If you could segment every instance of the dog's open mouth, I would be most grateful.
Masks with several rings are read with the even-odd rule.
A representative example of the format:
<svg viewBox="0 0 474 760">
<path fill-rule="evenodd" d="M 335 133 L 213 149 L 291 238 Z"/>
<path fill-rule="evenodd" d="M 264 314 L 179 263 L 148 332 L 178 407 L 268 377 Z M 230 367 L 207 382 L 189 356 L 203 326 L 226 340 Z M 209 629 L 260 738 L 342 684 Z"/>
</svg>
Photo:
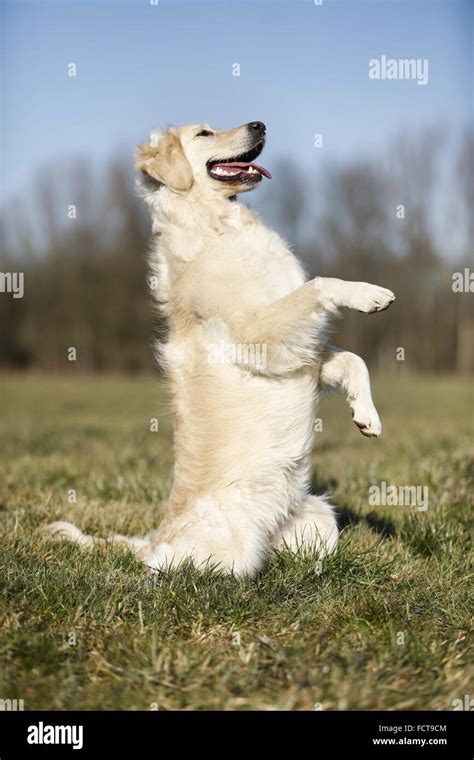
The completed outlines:
<svg viewBox="0 0 474 760">
<path fill-rule="evenodd" d="M 254 148 L 238 156 L 209 161 L 207 163 L 207 169 L 210 176 L 214 179 L 229 182 L 236 182 L 240 183 L 249 181 L 254 182 L 261 181 L 262 175 L 271 180 L 271 174 L 267 169 L 257 164 L 253 163 L 253 160 L 258 157 L 263 149 L 265 141 L 261 140 Z"/>
</svg>

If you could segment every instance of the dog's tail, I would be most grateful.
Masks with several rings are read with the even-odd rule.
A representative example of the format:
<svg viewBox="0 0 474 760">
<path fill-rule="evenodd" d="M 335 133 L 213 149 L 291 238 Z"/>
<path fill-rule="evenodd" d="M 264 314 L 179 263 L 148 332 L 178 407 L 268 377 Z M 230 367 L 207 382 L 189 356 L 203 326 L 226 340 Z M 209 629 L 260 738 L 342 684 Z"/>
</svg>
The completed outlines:
<svg viewBox="0 0 474 760">
<path fill-rule="evenodd" d="M 123 545 L 132 550 L 138 557 L 142 558 L 144 553 L 149 545 L 149 541 L 147 537 L 129 537 L 118 534 L 114 534 L 106 539 L 98 537 L 91 536 L 84 533 L 72 523 L 63 521 L 57 521 L 47 525 L 43 528 L 44 532 L 55 538 L 68 540 L 85 548 L 89 548 L 95 545 L 100 544 L 114 543 Z"/>
</svg>

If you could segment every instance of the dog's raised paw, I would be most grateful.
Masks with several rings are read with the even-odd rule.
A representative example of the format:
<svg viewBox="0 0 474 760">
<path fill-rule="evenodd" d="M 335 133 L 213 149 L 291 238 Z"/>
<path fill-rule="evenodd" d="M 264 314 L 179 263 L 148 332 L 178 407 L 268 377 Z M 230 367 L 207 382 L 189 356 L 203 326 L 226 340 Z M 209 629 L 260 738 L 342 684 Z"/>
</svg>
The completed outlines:
<svg viewBox="0 0 474 760">
<path fill-rule="evenodd" d="M 361 283 L 357 289 L 353 294 L 351 300 L 354 308 L 364 313 L 370 314 L 383 311 L 390 307 L 396 297 L 393 292 L 385 288 L 367 283 Z"/>
<path fill-rule="evenodd" d="M 351 405 L 353 416 L 353 421 L 363 435 L 367 437 L 380 437 L 382 430 L 382 428 L 379 416 L 375 407 L 372 403 L 368 403 L 364 404 L 355 402 Z"/>
</svg>

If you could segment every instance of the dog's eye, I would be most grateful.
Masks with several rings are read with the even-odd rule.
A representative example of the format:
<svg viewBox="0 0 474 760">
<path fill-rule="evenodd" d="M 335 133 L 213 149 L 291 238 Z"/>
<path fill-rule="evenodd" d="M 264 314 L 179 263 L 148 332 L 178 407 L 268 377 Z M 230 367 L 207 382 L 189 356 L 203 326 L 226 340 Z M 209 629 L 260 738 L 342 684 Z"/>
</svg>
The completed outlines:
<svg viewBox="0 0 474 760">
<path fill-rule="evenodd" d="M 196 135 L 196 136 L 201 137 L 213 136 L 213 133 L 207 130 L 203 130 Z"/>
</svg>

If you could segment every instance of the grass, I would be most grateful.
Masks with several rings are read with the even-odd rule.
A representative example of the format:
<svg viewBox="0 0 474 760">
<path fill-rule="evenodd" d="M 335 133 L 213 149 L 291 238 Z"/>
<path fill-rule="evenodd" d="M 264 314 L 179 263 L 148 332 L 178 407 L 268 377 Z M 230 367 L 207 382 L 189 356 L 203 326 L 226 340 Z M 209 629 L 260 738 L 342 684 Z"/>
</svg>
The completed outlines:
<svg viewBox="0 0 474 760">
<path fill-rule="evenodd" d="M 0 527 L 1 531 L 0 698 L 24 698 L 26 709 L 353 709 L 452 709 L 453 700 L 473 692 L 469 679 L 469 512 L 472 507 L 472 384 L 467 380 L 417 378 L 375 382 L 375 395 L 384 425 L 384 437 L 378 441 L 363 439 L 353 426 L 343 400 L 336 397 L 322 404 L 323 432 L 317 433 L 314 458 L 317 487 L 331 489 L 335 503 L 342 507 L 344 529 L 339 550 L 320 567 L 313 557 L 275 554 L 258 579 L 239 581 L 183 568 L 156 583 L 128 553 L 106 546 L 85 554 L 75 546 L 45 540 L 37 529 L 52 519 L 69 519 L 90 533 L 142 533 L 157 525 L 170 484 L 172 462 L 170 416 L 156 379 L 3 376 L 0 380 L 4 402 L 0 422 Z M 428 485 L 429 508 L 370 506 L 368 487 L 383 480 L 396 485 Z M 150 432 L 151 417 L 159 418 L 159 432 Z"/>
</svg>

